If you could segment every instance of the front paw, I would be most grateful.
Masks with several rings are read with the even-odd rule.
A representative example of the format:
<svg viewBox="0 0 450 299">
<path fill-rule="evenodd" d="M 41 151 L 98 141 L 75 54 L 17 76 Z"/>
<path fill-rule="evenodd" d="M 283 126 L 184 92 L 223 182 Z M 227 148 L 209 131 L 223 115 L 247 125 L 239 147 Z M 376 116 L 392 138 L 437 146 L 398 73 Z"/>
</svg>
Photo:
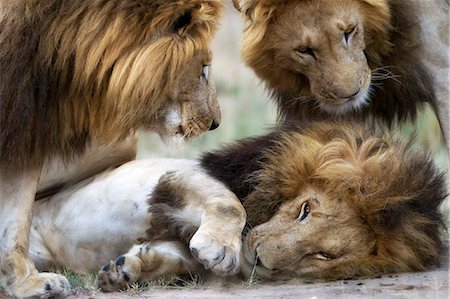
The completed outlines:
<svg viewBox="0 0 450 299">
<path fill-rule="evenodd" d="M 102 291 L 109 292 L 117 291 L 126 289 L 130 284 L 136 281 L 138 276 L 141 271 L 139 262 L 134 261 L 135 257 L 127 256 L 119 256 L 115 261 L 111 261 L 102 267 L 97 276 L 98 285 Z"/>
<path fill-rule="evenodd" d="M 13 294 L 15 297 L 22 298 L 38 298 L 42 299 L 49 298 L 62 297 L 67 295 L 70 289 L 70 285 L 67 279 L 63 276 L 58 274 L 50 273 L 37 273 L 39 274 L 32 275 L 26 278 L 25 282 L 20 284 L 18 287 L 13 285 L 9 293 Z"/>
<path fill-rule="evenodd" d="M 219 235 L 206 232 L 202 232 L 199 230 L 192 238 L 189 245 L 192 254 L 206 269 L 210 269 L 214 273 L 220 275 L 233 275 L 239 272 L 240 268 L 239 256 L 242 244 L 240 236 L 231 238 L 227 237 L 220 238 Z"/>
</svg>

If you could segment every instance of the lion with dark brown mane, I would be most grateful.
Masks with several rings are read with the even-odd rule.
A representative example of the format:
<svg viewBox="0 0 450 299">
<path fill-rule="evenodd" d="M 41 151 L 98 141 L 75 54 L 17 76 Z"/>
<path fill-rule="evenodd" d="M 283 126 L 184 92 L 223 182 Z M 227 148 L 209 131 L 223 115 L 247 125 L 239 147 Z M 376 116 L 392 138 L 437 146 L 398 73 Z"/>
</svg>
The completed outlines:
<svg viewBox="0 0 450 299">
<path fill-rule="evenodd" d="M 216 29 L 223 5 L 221 0 L 143 0 L 108 1 L 60 0 L 39 1 L 30 0 L 0 1 L 0 237 L 0 286 L 15 297 L 51 296 L 64 293 L 68 288 L 68 281 L 63 277 L 55 274 L 38 272 L 28 256 L 28 240 L 33 203 L 42 167 L 58 158 L 64 163 L 76 161 L 86 150 L 94 150 L 94 143 L 105 146 L 118 144 L 139 128 L 157 131 L 162 137 L 184 139 L 196 136 L 219 125 L 220 115 L 213 82 L 209 71 L 211 59 L 209 44 Z"/>
<path fill-rule="evenodd" d="M 424 103 L 431 103 L 436 111 L 450 151 L 450 95 L 448 74 L 450 70 L 449 31 L 449 2 L 444 0 L 429 1 L 409 0 L 233 0 L 235 6 L 241 11 L 246 21 L 242 43 L 242 59 L 264 82 L 278 105 L 282 120 L 297 121 L 301 119 L 321 119 L 333 117 L 371 118 L 379 119 L 389 124 L 414 118 Z"/>
</svg>

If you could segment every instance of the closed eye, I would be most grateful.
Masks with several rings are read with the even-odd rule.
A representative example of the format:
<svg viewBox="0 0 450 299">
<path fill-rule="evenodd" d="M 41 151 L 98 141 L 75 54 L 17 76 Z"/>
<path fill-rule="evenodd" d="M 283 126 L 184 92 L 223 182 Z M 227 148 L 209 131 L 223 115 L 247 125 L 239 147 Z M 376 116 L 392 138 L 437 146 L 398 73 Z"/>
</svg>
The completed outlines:
<svg viewBox="0 0 450 299">
<path fill-rule="evenodd" d="M 356 27 L 351 27 L 345 31 L 344 34 L 344 39 L 346 43 L 348 43 L 350 38 L 353 33 L 355 33 L 356 29 Z"/>
<path fill-rule="evenodd" d="M 311 48 L 309 47 L 305 47 L 301 46 L 296 49 L 296 52 L 303 56 L 310 56 L 316 59 L 315 51 Z"/>
<path fill-rule="evenodd" d="M 314 258 L 321 260 L 328 261 L 336 258 L 336 257 L 330 254 L 324 253 L 325 252 L 320 252 L 316 254 L 315 253 Z"/>
<path fill-rule="evenodd" d="M 300 213 L 298 217 L 298 220 L 301 221 L 305 220 L 309 214 L 310 212 L 310 207 L 308 202 L 304 202 L 301 207 Z"/>
</svg>

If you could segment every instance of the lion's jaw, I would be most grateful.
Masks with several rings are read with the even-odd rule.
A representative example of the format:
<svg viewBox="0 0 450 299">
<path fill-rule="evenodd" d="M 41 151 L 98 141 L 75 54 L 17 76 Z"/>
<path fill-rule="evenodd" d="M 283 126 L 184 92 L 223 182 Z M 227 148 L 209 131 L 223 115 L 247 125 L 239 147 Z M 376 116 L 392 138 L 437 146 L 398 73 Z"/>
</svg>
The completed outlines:
<svg viewBox="0 0 450 299">
<path fill-rule="evenodd" d="M 244 240 L 241 258 L 241 270 L 247 277 L 254 274 L 267 279 L 288 279 L 294 277 L 320 277 L 328 270 L 341 264 L 369 255 L 374 245 L 370 240 L 370 234 L 364 226 L 360 224 L 356 212 L 344 201 L 314 189 L 310 189 L 293 200 L 282 204 L 275 215 L 268 221 L 253 228 Z M 307 201 L 310 211 L 304 219 L 300 220 L 302 207 Z"/>
<path fill-rule="evenodd" d="M 367 88 L 361 89 L 356 95 L 346 99 L 342 103 L 336 104 L 328 103 L 327 99 L 316 97 L 318 104 L 319 108 L 323 111 L 327 112 L 328 114 L 336 116 L 345 115 L 352 112 L 361 110 L 361 109 L 369 104 L 370 100 L 370 94 L 373 88 L 367 83 Z"/>
</svg>

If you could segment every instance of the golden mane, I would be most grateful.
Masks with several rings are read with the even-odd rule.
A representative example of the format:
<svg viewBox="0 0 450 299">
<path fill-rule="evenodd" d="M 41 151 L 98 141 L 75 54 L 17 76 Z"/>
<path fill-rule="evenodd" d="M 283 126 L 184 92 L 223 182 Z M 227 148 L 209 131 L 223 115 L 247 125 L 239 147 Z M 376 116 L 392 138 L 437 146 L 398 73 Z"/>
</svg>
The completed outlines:
<svg viewBox="0 0 450 299">
<path fill-rule="evenodd" d="M 351 116 L 356 117 L 374 116 L 385 121 L 389 124 L 399 120 L 415 117 L 417 108 L 424 102 L 434 103 L 435 99 L 431 77 L 418 55 L 420 47 L 420 30 L 415 9 L 408 1 L 398 0 L 337 0 L 326 2 L 332 12 L 334 7 L 354 8 L 358 13 L 363 25 L 365 47 L 364 52 L 370 69 L 388 73 L 399 79 L 383 81 L 383 88 L 374 88 L 370 90 L 370 104 L 355 110 Z M 286 8 L 302 4 L 305 9 L 317 10 L 317 6 L 321 5 L 319 0 L 234 0 L 235 7 L 244 15 L 245 25 L 242 41 L 241 54 L 244 62 L 264 81 L 272 96 L 277 102 L 282 120 L 315 119 L 329 118 L 329 114 L 317 108 L 316 101 L 304 101 L 300 99 L 318 95 L 311 91 L 310 78 L 303 73 L 295 70 L 287 49 L 292 44 L 277 45 L 274 41 L 274 36 L 286 38 L 296 29 L 285 27 L 289 24 L 296 26 L 303 21 L 307 21 L 291 15 L 292 20 L 285 21 L 282 26 L 275 27 L 287 17 Z M 329 71 L 337 76 L 339 69 Z"/>
<path fill-rule="evenodd" d="M 131 131 L 148 124 L 167 97 L 182 68 L 197 51 L 207 50 L 224 6 L 221 0 L 143 1 L 132 0 L 92 1 L 77 0 L 71 1 L 42 1 L 20 0 L 2 4 L 3 17 L 0 21 L 0 67 L 2 71 L 0 75 L 0 163 L 5 167 L 21 168 L 37 163 L 52 153 L 70 156 L 84 149 L 85 141 L 95 135 L 100 142 L 113 142 L 123 138 Z"/>
<path fill-rule="evenodd" d="M 310 187 L 314 187 L 332 198 L 340 198 L 350 205 L 360 219 L 356 222 L 368 232 L 367 236 L 372 254 L 357 262 L 342 263 L 334 268 L 323 273 L 315 273 L 316 278 L 341 278 L 407 271 L 422 271 L 431 265 L 438 265 L 441 251 L 444 247 L 441 238 L 441 234 L 445 227 L 438 207 L 446 196 L 445 185 L 443 175 L 436 169 L 428 156 L 415 151 L 410 143 L 401 142 L 394 138 L 381 135 L 374 135 L 372 131 L 354 123 L 321 122 L 313 125 L 310 129 L 289 131 L 282 133 L 271 149 L 264 152 L 261 165 L 262 169 L 254 173 L 250 181 L 255 184 L 255 190 L 243 200 L 247 213 L 249 223 L 253 227 L 270 220 L 281 204 L 295 198 Z"/>
<path fill-rule="evenodd" d="M 265 48 L 263 39 L 274 13 L 288 3 L 298 2 L 294 0 L 243 0 L 240 4 L 235 0 L 233 5 L 247 16 L 242 45 L 242 52 L 243 58 L 250 66 L 257 63 L 252 61 L 259 58 L 258 52 Z M 386 54 L 392 50 L 392 45 L 389 38 L 390 30 L 392 29 L 391 20 L 392 18 L 388 0 L 357 0 L 362 4 L 367 31 L 366 33 L 368 55 L 374 63 L 379 64 L 381 59 L 380 55 Z"/>
</svg>

